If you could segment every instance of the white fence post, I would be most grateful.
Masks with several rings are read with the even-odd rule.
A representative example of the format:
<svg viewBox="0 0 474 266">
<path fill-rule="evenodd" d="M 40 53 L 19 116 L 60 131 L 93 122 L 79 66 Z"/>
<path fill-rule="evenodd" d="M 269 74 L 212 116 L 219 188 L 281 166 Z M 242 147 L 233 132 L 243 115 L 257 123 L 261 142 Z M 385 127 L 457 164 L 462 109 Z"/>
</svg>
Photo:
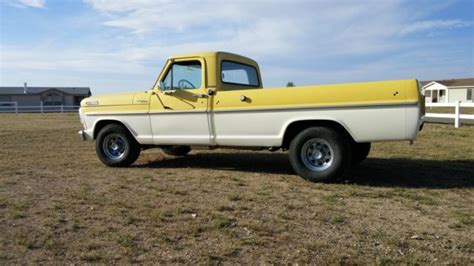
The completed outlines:
<svg viewBox="0 0 474 266">
<path fill-rule="evenodd" d="M 461 114 L 461 108 L 474 108 L 474 103 L 468 103 L 460 101 L 450 103 L 426 103 L 426 107 L 444 107 L 455 108 L 454 113 L 450 112 L 446 113 L 433 113 L 429 112 L 425 113 L 425 121 L 430 122 L 438 122 L 449 121 L 450 124 L 453 121 L 450 119 L 454 119 L 454 125 L 456 129 L 462 126 L 461 119 L 466 120 L 471 124 L 474 119 L 474 114 Z M 441 121 L 437 121 L 438 118 Z"/>
<path fill-rule="evenodd" d="M 456 101 L 455 106 L 455 128 L 459 128 L 460 118 L 460 101 Z"/>
<path fill-rule="evenodd" d="M 41 114 L 42 113 L 44 112 L 43 104 L 43 101 L 40 101 Z"/>
<path fill-rule="evenodd" d="M 14 102 L 15 104 L 15 113 L 18 113 L 18 102 Z"/>
<path fill-rule="evenodd" d="M 64 105 L 61 105 L 61 113 L 65 112 L 64 111 Z"/>
</svg>

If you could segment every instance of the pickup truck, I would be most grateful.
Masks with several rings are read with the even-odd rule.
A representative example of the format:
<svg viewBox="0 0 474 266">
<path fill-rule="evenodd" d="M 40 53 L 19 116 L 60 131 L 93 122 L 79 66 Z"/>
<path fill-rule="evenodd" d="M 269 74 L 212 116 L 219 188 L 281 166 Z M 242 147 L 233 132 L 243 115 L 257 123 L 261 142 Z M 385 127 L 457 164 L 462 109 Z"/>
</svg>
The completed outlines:
<svg viewBox="0 0 474 266">
<path fill-rule="evenodd" d="M 79 112 L 83 129 L 79 132 L 84 140 L 96 140 L 96 154 L 105 165 L 113 167 L 129 166 L 136 161 L 142 149 L 159 146 L 167 155 L 184 156 L 194 147 L 228 147 L 248 149 L 288 150 L 290 164 L 296 173 L 305 179 L 315 182 L 329 181 L 345 175 L 350 169 L 368 156 L 372 142 L 403 140 L 413 141 L 421 129 L 424 112 L 424 100 L 417 80 L 402 80 L 264 89 L 258 65 L 253 59 L 226 52 L 201 52 L 170 57 L 151 89 L 145 91 L 95 96 L 82 100 Z"/>
</svg>

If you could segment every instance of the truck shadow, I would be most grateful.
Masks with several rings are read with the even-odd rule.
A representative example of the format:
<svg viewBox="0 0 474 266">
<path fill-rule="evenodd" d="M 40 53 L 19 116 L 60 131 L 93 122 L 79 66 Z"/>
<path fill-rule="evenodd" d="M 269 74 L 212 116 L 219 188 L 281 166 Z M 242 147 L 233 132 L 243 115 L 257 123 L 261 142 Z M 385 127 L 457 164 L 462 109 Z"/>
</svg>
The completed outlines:
<svg viewBox="0 0 474 266">
<path fill-rule="evenodd" d="M 474 161 L 467 160 L 447 161 L 395 158 L 391 159 L 379 158 L 369 158 L 352 170 L 351 178 L 347 183 L 361 185 L 385 187 L 429 188 L 470 188 L 474 187 Z"/>
<path fill-rule="evenodd" d="M 386 187 L 427 188 L 470 188 L 474 187 L 474 161 L 469 160 L 453 161 L 444 161 L 396 158 L 391 159 L 381 158 L 369 158 L 351 171 L 349 179 L 340 182 L 365 186 Z M 294 175 L 290 165 L 286 154 L 278 153 L 271 154 L 265 153 L 203 153 L 191 154 L 185 157 L 179 157 L 157 161 L 153 161 L 140 165 L 135 166 L 141 168 L 187 168 L 210 169 L 269 174 Z"/>
</svg>

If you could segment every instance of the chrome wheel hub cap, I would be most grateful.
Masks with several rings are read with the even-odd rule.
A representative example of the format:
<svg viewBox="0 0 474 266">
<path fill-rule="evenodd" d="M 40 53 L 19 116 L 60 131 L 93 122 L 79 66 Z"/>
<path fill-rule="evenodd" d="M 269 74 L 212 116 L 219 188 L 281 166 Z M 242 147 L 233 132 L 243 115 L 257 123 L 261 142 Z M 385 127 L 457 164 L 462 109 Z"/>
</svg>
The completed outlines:
<svg viewBox="0 0 474 266">
<path fill-rule="evenodd" d="M 102 147 L 104 153 L 109 159 L 114 160 L 118 160 L 125 156 L 125 153 L 128 147 L 128 145 L 126 141 L 120 135 L 116 134 L 111 134 L 107 136 L 106 136 L 103 142 Z"/>
<path fill-rule="evenodd" d="M 332 165 L 333 161 L 334 152 L 332 146 L 325 140 L 317 138 L 313 138 L 305 142 L 301 150 L 301 158 L 304 165 L 308 168 L 313 171 L 319 172 L 323 171 L 327 169 Z"/>
</svg>

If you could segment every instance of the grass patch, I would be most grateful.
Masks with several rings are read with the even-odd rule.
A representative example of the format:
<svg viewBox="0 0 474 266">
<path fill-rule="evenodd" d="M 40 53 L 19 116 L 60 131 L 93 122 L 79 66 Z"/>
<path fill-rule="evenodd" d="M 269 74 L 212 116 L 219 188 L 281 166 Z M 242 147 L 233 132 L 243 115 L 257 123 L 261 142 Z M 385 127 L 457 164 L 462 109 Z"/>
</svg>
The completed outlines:
<svg viewBox="0 0 474 266">
<path fill-rule="evenodd" d="M 342 224 L 346 222 L 346 218 L 343 216 L 337 216 L 331 219 L 331 223 L 336 224 Z"/>
<path fill-rule="evenodd" d="M 430 196 L 424 195 L 424 193 L 420 193 L 419 191 L 399 190 L 396 191 L 392 193 L 396 196 L 400 198 L 409 200 L 418 203 L 426 205 L 430 205 L 433 206 L 437 204 L 437 202 L 434 197 Z"/>
<path fill-rule="evenodd" d="M 240 201 L 244 199 L 239 195 L 233 195 L 229 197 L 229 200 L 232 201 Z"/>
<path fill-rule="evenodd" d="M 453 218 L 455 218 L 456 222 L 450 225 L 450 228 L 457 229 L 467 228 L 471 228 L 474 227 L 474 218 L 472 212 L 469 213 L 461 211 L 456 211 L 452 213 Z"/>
<path fill-rule="evenodd" d="M 80 258 L 82 261 L 91 263 L 96 262 L 100 262 L 102 259 L 102 257 L 100 253 L 95 251 L 91 251 L 93 252 L 87 252 L 83 254 L 81 254 Z"/>
<path fill-rule="evenodd" d="M 234 207 L 230 206 L 219 206 L 217 210 L 221 212 L 231 212 L 235 210 Z"/>
<path fill-rule="evenodd" d="M 219 229 L 223 229 L 232 228 L 237 226 L 236 220 L 234 219 L 222 217 L 220 217 L 215 219 L 214 219 L 213 223 L 215 228 Z"/>
<path fill-rule="evenodd" d="M 337 206 L 340 205 L 344 205 L 344 203 L 343 199 L 340 195 L 336 194 L 332 194 L 330 195 L 326 195 L 321 197 L 321 200 L 324 204 Z"/>
</svg>

